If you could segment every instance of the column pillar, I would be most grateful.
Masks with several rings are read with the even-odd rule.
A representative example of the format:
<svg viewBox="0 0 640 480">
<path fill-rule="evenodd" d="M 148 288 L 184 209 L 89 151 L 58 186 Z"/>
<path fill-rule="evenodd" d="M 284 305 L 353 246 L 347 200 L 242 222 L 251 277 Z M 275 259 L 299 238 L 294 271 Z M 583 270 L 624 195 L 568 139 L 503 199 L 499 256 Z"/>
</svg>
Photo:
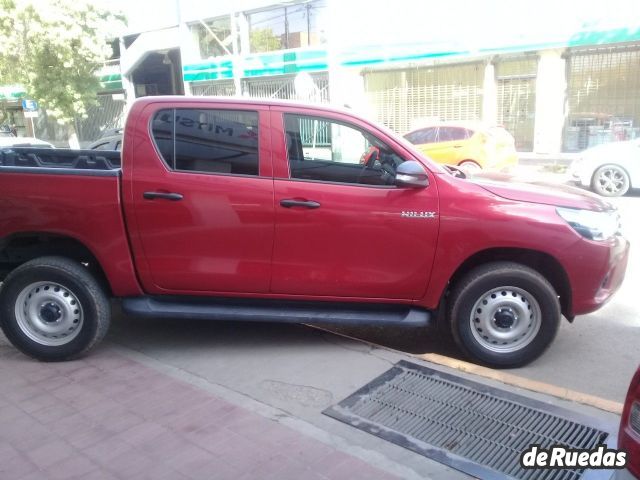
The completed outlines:
<svg viewBox="0 0 640 480">
<path fill-rule="evenodd" d="M 566 62 L 562 55 L 562 50 L 548 50 L 540 53 L 536 82 L 536 94 L 534 140 L 534 153 L 553 154 L 561 152 L 562 146 L 562 134 L 565 121 L 565 114 L 564 110 L 567 84 L 566 79 Z"/>
</svg>

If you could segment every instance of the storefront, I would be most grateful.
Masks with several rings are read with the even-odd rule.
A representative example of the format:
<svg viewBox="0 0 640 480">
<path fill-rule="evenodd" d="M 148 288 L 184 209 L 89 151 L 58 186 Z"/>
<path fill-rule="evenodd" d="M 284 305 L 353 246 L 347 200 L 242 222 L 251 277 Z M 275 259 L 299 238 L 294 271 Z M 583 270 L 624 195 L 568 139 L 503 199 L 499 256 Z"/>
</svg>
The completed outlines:
<svg viewBox="0 0 640 480">
<path fill-rule="evenodd" d="M 630 44 L 571 49 L 567 53 L 567 115 L 563 138 L 564 151 L 579 151 L 599 144 L 633 139 L 640 137 L 640 42 Z"/>
<path fill-rule="evenodd" d="M 471 62 L 447 65 L 385 71 L 364 72 L 366 93 L 375 113 L 376 119 L 399 133 L 405 133 L 424 121 L 434 120 L 476 120 L 481 117 L 484 62 Z"/>
<path fill-rule="evenodd" d="M 22 100 L 26 95 L 24 89 L 18 85 L 12 85 L 8 86 L 0 87 L 0 126 L 3 131 L 12 131 L 19 136 L 23 137 L 32 135 L 31 128 L 29 121 L 25 118 L 22 106 Z"/>
</svg>

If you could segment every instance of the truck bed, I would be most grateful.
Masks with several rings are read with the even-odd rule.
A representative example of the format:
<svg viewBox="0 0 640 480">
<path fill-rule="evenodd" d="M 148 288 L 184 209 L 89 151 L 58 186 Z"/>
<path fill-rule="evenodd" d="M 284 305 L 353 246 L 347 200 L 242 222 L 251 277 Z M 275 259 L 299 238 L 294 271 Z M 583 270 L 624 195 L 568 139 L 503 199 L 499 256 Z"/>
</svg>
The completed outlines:
<svg viewBox="0 0 640 480">
<path fill-rule="evenodd" d="M 24 148 L 6 148 L 0 150 L 0 244 L 9 245 L 15 238 L 53 236 L 72 239 L 86 246 L 99 261 L 113 288 L 113 295 L 123 296 L 140 294 L 132 262 L 123 215 L 121 196 L 120 153 L 111 151 Z"/>
<path fill-rule="evenodd" d="M 118 175 L 121 167 L 121 156 L 119 151 L 60 149 L 22 147 L 0 148 L 0 171 L 32 171 L 37 168 L 45 173 L 62 174 L 92 174 L 100 176 Z"/>
</svg>

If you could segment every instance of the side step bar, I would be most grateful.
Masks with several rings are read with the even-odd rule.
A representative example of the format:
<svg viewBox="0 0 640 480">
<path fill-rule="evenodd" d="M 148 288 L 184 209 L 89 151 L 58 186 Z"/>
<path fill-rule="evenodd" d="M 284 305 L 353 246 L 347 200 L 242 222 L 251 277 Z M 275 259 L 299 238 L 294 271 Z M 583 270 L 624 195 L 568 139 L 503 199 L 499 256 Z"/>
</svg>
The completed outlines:
<svg viewBox="0 0 640 480">
<path fill-rule="evenodd" d="M 356 304 L 317 302 L 304 302 L 207 298 L 190 299 L 182 297 L 163 297 L 141 296 L 122 299 L 122 310 L 129 314 L 144 317 L 181 319 L 182 318 L 211 320 L 296 323 L 325 323 L 355 325 L 401 325 L 415 327 L 427 327 L 431 322 L 432 315 L 430 311 L 411 307 L 383 304 Z"/>
</svg>

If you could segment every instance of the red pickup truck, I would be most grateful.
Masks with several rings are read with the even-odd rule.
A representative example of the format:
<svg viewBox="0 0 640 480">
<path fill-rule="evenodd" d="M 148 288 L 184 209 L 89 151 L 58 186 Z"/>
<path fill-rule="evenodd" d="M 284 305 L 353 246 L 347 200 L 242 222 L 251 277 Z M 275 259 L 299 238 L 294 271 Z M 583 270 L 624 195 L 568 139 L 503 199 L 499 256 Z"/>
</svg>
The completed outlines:
<svg viewBox="0 0 640 480">
<path fill-rule="evenodd" d="M 568 319 L 596 310 L 612 296 L 624 278 L 629 246 L 620 234 L 618 213 L 600 198 L 570 187 L 553 190 L 530 184 L 517 185 L 468 177 L 432 162 L 400 137 L 345 110 L 276 101 L 152 96 L 133 103 L 125 128 L 121 164 L 118 152 L 13 149 L 1 152 L 0 165 L 0 323 L 7 337 L 18 349 L 38 359 L 52 361 L 73 358 L 88 351 L 104 336 L 110 321 L 110 298 L 120 299 L 124 311 L 138 315 L 233 320 L 424 326 L 446 321 L 459 347 L 473 360 L 499 368 L 523 365 L 540 355 L 556 335 L 562 314 Z"/>
</svg>

